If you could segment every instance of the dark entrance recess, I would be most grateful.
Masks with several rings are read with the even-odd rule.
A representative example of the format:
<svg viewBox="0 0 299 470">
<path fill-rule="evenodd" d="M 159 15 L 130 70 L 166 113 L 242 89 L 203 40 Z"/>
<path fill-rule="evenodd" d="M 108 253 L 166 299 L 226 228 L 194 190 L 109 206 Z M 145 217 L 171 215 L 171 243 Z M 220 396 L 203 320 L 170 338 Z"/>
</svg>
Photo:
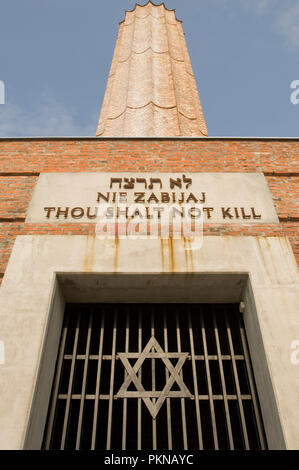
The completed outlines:
<svg viewBox="0 0 299 470">
<path fill-rule="evenodd" d="M 43 444 L 43 449 L 128 449 L 132 450 L 205 449 L 263 449 L 267 447 L 248 349 L 243 320 L 236 304 L 67 304 Z"/>
</svg>

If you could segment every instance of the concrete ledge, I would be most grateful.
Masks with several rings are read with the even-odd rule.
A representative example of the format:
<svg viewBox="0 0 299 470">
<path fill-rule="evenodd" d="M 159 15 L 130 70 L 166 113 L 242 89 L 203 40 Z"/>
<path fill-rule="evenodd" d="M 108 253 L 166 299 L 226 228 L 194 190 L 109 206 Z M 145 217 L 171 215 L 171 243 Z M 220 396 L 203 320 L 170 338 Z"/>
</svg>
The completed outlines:
<svg viewBox="0 0 299 470">
<path fill-rule="evenodd" d="M 201 274 L 199 283 L 198 276 L 189 273 L 155 274 L 101 274 L 81 274 L 59 273 L 57 278 L 66 302 L 87 303 L 95 302 L 104 303 L 216 303 L 240 303 L 248 277 L 245 273 L 209 274 Z"/>
<path fill-rule="evenodd" d="M 71 141 L 75 140 L 94 141 L 109 141 L 113 140 L 118 141 L 128 141 L 132 140 L 134 141 L 138 140 L 143 141 L 183 141 L 251 141 L 299 141 L 299 136 L 293 136 L 276 137 L 250 136 L 249 137 L 243 136 L 206 136 L 200 137 L 180 136 L 158 137 L 122 137 L 108 136 L 104 137 L 88 136 L 48 136 L 34 136 L 28 137 L 16 136 L 14 137 L 0 137 L 0 141 L 35 141 L 33 140 L 41 141 Z"/>
</svg>

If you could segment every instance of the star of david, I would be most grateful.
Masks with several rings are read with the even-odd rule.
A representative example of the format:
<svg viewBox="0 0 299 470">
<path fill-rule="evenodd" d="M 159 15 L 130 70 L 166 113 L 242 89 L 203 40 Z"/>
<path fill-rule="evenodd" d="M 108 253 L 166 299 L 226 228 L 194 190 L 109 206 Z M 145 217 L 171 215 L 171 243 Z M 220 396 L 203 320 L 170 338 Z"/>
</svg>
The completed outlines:
<svg viewBox="0 0 299 470">
<path fill-rule="evenodd" d="M 114 398 L 142 398 L 154 420 L 167 397 L 194 398 L 184 383 L 182 376 L 179 375 L 185 361 L 189 353 L 185 352 L 171 353 L 173 352 L 165 352 L 159 344 L 155 337 L 151 337 L 144 349 L 141 353 L 118 353 L 118 356 L 121 360 L 125 368 L 128 375 L 125 379 L 123 384 Z M 170 374 L 168 379 L 162 391 L 146 391 L 141 383 L 141 379 L 137 375 L 145 359 L 161 359 L 164 363 Z M 178 391 L 171 391 L 172 386 L 176 382 L 181 390 Z M 133 381 L 137 391 L 128 391 L 128 388 Z M 138 359 L 132 368 L 129 359 Z M 178 359 L 175 368 L 169 359 Z"/>
</svg>

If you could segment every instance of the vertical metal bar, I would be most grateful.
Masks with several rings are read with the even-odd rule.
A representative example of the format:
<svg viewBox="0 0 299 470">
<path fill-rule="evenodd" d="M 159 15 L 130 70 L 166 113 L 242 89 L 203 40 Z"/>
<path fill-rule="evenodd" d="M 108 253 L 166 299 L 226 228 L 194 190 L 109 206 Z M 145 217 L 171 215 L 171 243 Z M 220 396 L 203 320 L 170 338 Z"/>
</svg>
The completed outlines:
<svg viewBox="0 0 299 470">
<path fill-rule="evenodd" d="M 90 347 L 91 335 L 93 319 L 93 312 L 90 312 L 88 329 L 86 346 L 85 355 L 84 366 L 82 386 L 81 391 L 81 395 L 79 415 L 77 432 L 76 443 L 76 450 L 79 450 L 80 448 L 81 432 L 82 428 L 83 414 L 85 399 L 86 388 L 87 374 L 89 357 L 90 351 Z"/>
<path fill-rule="evenodd" d="M 122 450 L 126 450 L 126 439 L 127 419 L 127 398 L 123 398 L 123 415 L 122 436 Z M 126 325 L 125 344 L 125 352 L 129 352 L 129 313 L 127 310 L 126 319 Z M 125 370 L 124 375 L 124 379 L 126 379 L 127 373 Z"/>
<path fill-rule="evenodd" d="M 185 403 L 185 399 L 181 397 L 181 404 L 182 420 L 183 438 L 184 446 L 184 450 L 188 450 L 187 432 L 186 421 Z M 176 323 L 177 343 L 178 351 L 180 354 L 181 350 L 181 345 L 180 330 L 178 312 L 176 312 Z M 180 375 L 183 380 L 183 373 L 181 370 Z"/>
<path fill-rule="evenodd" d="M 194 345 L 193 330 L 191 317 L 190 310 L 188 313 L 189 337 L 190 341 L 191 358 L 192 364 L 193 379 L 194 385 L 195 403 L 197 423 L 198 436 L 199 446 L 199 450 L 203 450 L 203 443 L 202 432 L 200 412 L 199 398 L 198 389 L 197 374 L 196 369 L 195 354 Z"/>
<path fill-rule="evenodd" d="M 226 326 L 229 345 L 231 356 L 235 383 L 237 396 L 237 400 L 239 405 L 239 409 L 242 428 L 244 441 L 246 450 L 249 450 L 249 443 L 244 412 L 240 388 L 236 363 L 233 344 L 232 339 L 231 331 L 228 318 L 225 311 L 225 320 Z"/>
<path fill-rule="evenodd" d="M 62 368 L 63 361 L 66 341 L 68 331 L 69 321 L 69 315 L 67 315 L 65 325 L 63 329 L 60 348 L 55 379 L 53 391 L 53 396 L 50 411 L 48 424 L 46 437 L 45 444 L 45 449 L 48 450 L 50 449 L 55 413 L 57 405 L 58 394 Z"/>
<path fill-rule="evenodd" d="M 141 451 L 142 445 L 142 400 L 138 399 L 138 408 L 137 415 L 138 413 L 137 421 L 138 419 L 137 428 L 137 449 Z M 141 353 L 142 351 L 142 318 L 141 313 L 139 310 L 138 327 L 138 352 Z M 138 372 L 138 376 L 141 382 L 142 378 L 142 374 L 141 367 Z"/>
<path fill-rule="evenodd" d="M 251 394 L 258 431 L 260 441 L 261 449 L 265 450 L 267 446 L 266 445 L 264 433 L 258 404 L 255 385 L 249 357 L 249 352 L 248 350 L 246 336 L 244 328 L 241 323 L 239 315 L 238 316 L 238 321 L 242 344 L 245 360 L 248 377 Z"/>
<path fill-rule="evenodd" d="M 171 419 L 171 415 L 170 398 L 166 398 L 167 416 L 167 421 L 168 441 L 168 450 L 172 450 L 172 438 Z M 164 310 L 163 317 L 164 338 L 164 349 L 167 354 L 168 351 L 168 339 L 167 324 L 166 313 Z M 167 369 L 168 368 L 164 368 L 167 370 L 165 371 L 166 377 L 166 383 L 168 382 L 169 378 L 169 373 Z"/>
<path fill-rule="evenodd" d="M 79 335 L 80 325 L 81 312 L 78 313 L 77 320 L 73 349 L 72 355 L 70 375 L 67 394 L 66 409 L 65 409 L 63 429 L 61 441 L 61 447 L 60 445 L 61 450 L 64 450 L 65 446 L 69 415 L 72 391 L 74 374 L 76 359 L 78 340 Z"/>
<path fill-rule="evenodd" d="M 153 450 L 157 450 L 157 434 L 156 423 L 156 419 L 152 419 L 152 423 L 153 443 Z M 152 373 L 152 390 L 154 391 L 156 390 L 155 371 L 155 359 L 151 359 Z M 155 336 L 154 319 L 154 314 L 152 310 L 151 315 L 151 336 Z M 153 398 L 153 403 L 155 403 L 157 399 Z"/>
<path fill-rule="evenodd" d="M 109 401 L 108 416 L 107 439 L 106 450 L 110 450 L 111 444 L 111 435 L 112 421 L 113 401 L 114 381 L 115 369 L 116 347 L 117 324 L 117 314 L 115 311 L 114 313 L 113 333 L 112 346 L 111 365 L 110 384 Z"/>
<path fill-rule="evenodd" d="M 225 411 L 226 418 L 226 422 L 228 433 L 229 438 L 230 450 L 234 450 L 234 445 L 231 424 L 230 415 L 226 387 L 224 373 L 222 361 L 222 356 L 218 328 L 214 309 L 212 314 L 214 330 L 217 352 L 218 362 L 220 373 L 223 396 Z"/>
<path fill-rule="evenodd" d="M 219 449 L 217 433 L 215 414 L 213 399 L 213 394 L 211 380 L 210 369 L 209 364 L 207 344 L 205 328 L 205 324 L 203 314 L 201 311 L 200 315 L 201 329 L 203 345 L 204 352 L 204 356 L 206 371 L 208 390 L 209 399 L 211 416 L 214 444 L 215 450 Z"/>
<path fill-rule="evenodd" d="M 104 330 L 105 322 L 105 312 L 102 312 L 102 315 L 100 331 L 99 347 L 98 354 L 98 363 L 96 381 L 95 398 L 94 411 L 92 431 L 92 437 L 91 450 L 94 450 L 96 445 L 96 436 L 98 416 L 99 402 L 100 387 L 101 375 L 102 362 L 103 348 Z"/>
</svg>

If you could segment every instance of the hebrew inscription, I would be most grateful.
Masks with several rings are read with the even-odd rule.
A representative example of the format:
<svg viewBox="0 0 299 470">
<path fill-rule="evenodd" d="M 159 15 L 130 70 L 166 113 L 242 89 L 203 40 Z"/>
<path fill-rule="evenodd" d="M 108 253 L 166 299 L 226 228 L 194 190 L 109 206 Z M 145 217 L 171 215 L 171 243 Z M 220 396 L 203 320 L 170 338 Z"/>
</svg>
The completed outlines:
<svg viewBox="0 0 299 470">
<path fill-rule="evenodd" d="M 117 218 L 120 210 L 124 213 L 131 204 L 141 204 L 145 208 L 146 217 L 150 219 L 157 211 L 163 212 L 166 205 L 201 205 L 205 223 L 214 224 L 245 224 L 278 223 L 278 219 L 267 183 L 263 175 L 256 173 L 207 173 L 177 174 L 161 173 L 157 174 L 145 173 L 58 173 L 54 174 L 41 174 L 36 185 L 25 222 L 48 223 L 96 223 L 99 209 L 103 204 L 109 205 L 109 209 Z"/>
</svg>

